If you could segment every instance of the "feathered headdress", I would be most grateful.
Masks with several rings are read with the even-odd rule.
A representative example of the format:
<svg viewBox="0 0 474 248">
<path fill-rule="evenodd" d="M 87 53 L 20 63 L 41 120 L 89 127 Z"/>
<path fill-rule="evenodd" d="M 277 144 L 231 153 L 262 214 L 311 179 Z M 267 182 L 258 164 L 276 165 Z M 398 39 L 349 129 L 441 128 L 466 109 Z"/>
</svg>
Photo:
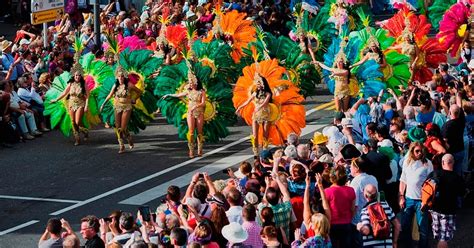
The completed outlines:
<svg viewBox="0 0 474 248">
<path fill-rule="evenodd" d="M 119 64 L 116 69 L 115 72 L 115 77 L 118 78 L 120 73 L 121 74 L 125 77 L 128 77 L 128 71 L 123 67 Z"/>
<path fill-rule="evenodd" d="M 405 38 L 413 39 L 413 37 L 414 37 L 412 32 L 409 18 L 407 17 L 405 20 L 405 27 L 403 31 L 402 32 L 402 37 Z"/>
<path fill-rule="evenodd" d="M 72 76 L 73 76 L 77 73 L 78 73 L 82 76 L 84 75 L 84 71 L 81 64 L 78 62 L 76 62 L 72 67 L 70 71 Z"/>
<path fill-rule="evenodd" d="M 156 43 L 159 44 L 166 44 L 168 43 L 166 38 L 165 36 L 167 24 L 170 22 L 170 18 L 169 13 L 170 15 L 170 9 L 167 7 L 165 7 L 162 11 L 162 15 L 160 16 L 159 21 L 161 24 L 159 35 L 156 40 Z"/>
<path fill-rule="evenodd" d="M 367 43 L 370 47 L 371 44 L 375 44 L 378 47 L 380 48 L 380 44 L 376 37 L 375 37 L 371 31 L 370 27 L 367 27 L 367 32 L 369 35 L 369 37 Z"/>
<path fill-rule="evenodd" d="M 255 69 L 254 80 L 254 84 L 257 84 L 258 82 L 262 82 L 262 76 L 261 78 L 259 71 L 260 73 L 260 66 L 258 60 L 258 54 L 257 50 L 255 46 L 252 46 L 251 48 L 252 56 L 255 62 Z"/>
<path fill-rule="evenodd" d="M 194 74 L 192 70 L 192 67 L 189 61 L 190 60 L 184 60 L 186 61 L 186 65 L 188 69 L 187 75 L 188 81 L 188 82 L 193 83 L 197 83 L 197 78 Z"/>
<path fill-rule="evenodd" d="M 82 42 L 81 43 L 80 33 L 76 31 L 73 46 L 74 51 L 75 51 L 74 57 L 74 61 L 76 64 L 79 60 L 80 56 L 81 56 L 84 49 L 84 46 Z"/>
<path fill-rule="evenodd" d="M 346 47 L 347 43 L 346 39 L 342 39 L 340 44 L 340 48 L 339 51 L 336 56 L 334 60 L 334 62 L 333 66 L 336 65 L 341 59 L 345 64 L 347 61 L 347 57 L 344 51 L 345 47 Z"/>
</svg>

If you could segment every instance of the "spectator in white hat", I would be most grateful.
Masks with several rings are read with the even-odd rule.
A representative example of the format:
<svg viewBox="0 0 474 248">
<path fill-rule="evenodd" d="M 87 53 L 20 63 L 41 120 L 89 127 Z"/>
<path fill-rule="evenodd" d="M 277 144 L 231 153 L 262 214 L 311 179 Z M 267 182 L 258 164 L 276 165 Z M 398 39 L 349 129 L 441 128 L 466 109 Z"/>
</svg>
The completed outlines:
<svg viewBox="0 0 474 248">
<path fill-rule="evenodd" d="M 245 242 L 248 238 L 248 234 L 239 223 L 233 222 L 230 223 L 230 224 L 223 227 L 222 231 L 224 238 L 226 238 L 229 242 L 227 247 L 249 247 L 251 246 L 244 245 L 243 242 Z"/>
</svg>

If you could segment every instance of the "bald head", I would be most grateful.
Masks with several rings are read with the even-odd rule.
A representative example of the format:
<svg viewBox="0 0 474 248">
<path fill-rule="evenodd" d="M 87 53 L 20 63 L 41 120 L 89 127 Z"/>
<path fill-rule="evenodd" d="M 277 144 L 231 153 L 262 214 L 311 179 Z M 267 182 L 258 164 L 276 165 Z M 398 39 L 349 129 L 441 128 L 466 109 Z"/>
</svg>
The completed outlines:
<svg viewBox="0 0 474 248">
<path fill-rule="evenodd" d="M 460 114 L 460 107 L 458 105 L 454 104 L 452 104 L 449 109 L 450 113 L 452 119 L 458 118 Z"/>
<path fill-rule="evenodd" d="M 442 166 L 443 170 L 445 170 L 452 171 L 454 166 L 454 159 L 453 155 L 449 154 L 445 154 L 442 158 Z"/>
<path fill-rule="evenodd" d="M 369 184 L 365 186 L 364 190 L 364 194 L 365 198 L 369 201 L 373 200 L 377 198 L 377 190 L 376 186 L 372 184 Z"/>
</svg>

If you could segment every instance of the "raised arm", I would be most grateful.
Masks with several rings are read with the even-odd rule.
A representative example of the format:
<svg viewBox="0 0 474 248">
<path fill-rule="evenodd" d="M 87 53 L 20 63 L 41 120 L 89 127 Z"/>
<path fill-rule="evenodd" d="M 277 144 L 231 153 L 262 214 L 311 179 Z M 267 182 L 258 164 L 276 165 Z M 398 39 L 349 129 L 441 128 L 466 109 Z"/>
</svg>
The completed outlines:
<svg viewBox="0 0 474 248">
<path fill-rule="evenodd" d="M 310 178 L 307 173 L 306 180 L 306 185 L 304 193 L 303 204 L 303 221 L 307 228 L 308 227 L 311 226 L 310 225 L 312 213 L 311 211 L 310 200 L 310 193 L 311 183 Z"/>
<path fill-rule="evenodd" d="M 241 111 L 240 110 L 249 104 L 254 98 L 255 97 L 253 93 L 251 97 L 250 97 L 243 103 L 237 108 L 235 112 L 237 113 Z"/>
<path fill-rule="evenodd" d="M 191 198 L 192 197 L 192 193 L 194 189 L 194 187 L 198 181 L 199 179 L 199 174 L 201 173 L 195 173 L 193 176 L 191 181 L 187 189 L 184 197 L 182 201 L 185 202 L 187 198 Z"/>
<path fill-rule="evenodd" d="M 369 59 L 368 54 L 366 54 L 363 58 L 349 67 L 350 69 L 358 66 L 364 63 Z"/>
<path fill-rule="evenodd" d="M 322 68 L 329 71 L 333 72 L 334 70 L 334 68 L 329 67 L 324 64 L 324 63 L 317 61 L 316 63 Z"/>
<path fill-rule="evenodd" d="M 320 174 L 316 174 L 315 177 L 317 181 L 317 185 L 321 196 L 322 204 L 325 214 L 329 221 L 330 223 L 331 217 L 331 213 L 330 206 L 326 197 L 323 185 L 323 180 Z"/>
<path fill-rule="evenodd" d="M 283 202 L 287 202 L 290 201 L 290 194 L 287 187 L 282 183 L 278 175 L 279 174 L 272 173 L 273 181 L 274 179 L 277 183 L 281 193 L 282 193 L 283 198 Z"/>
<path fill-rule="evenodd" d="M 218 192 L 217 191 L 209 175 L 207 174 L 209 173 L 203 173 L 205 182 L 209 189 L 209 194 L 213 196 L 214 195 Z"/>
<path fill-rule="evenodd" d="M 51 102 L 53 103 L 58 101 L 65 97 L 67 94 L 68 96 L 68 94 L 70 90 L 70 84 L 68 84 L 66 88 L 61 94 L 58 98 L 52 100 Z"/>
<path fill-rule="evenodd" d="M 355 114 L 360 106 L 360 105 L 365 103 L 365 99 L 364 98 L 360 98 L 353 106 L 350 110 L 349 109 L 351 115 L 355 115 Z"/>
</svg>

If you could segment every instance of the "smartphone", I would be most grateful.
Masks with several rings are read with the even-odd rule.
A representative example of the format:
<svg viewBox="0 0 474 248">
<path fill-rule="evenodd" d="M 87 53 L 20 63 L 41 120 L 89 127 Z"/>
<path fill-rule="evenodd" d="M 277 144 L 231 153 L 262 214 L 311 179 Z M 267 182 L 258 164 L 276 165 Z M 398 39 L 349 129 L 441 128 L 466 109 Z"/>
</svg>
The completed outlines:
<svg viewBox="0 0 474 248">
<path fill-rule="evenodd" d="M 222 170 L 222 173 L 227 174 L 229 174 L 229 169 L 226 169 Z"/>
<path fill-rule="evenodd" d="M 166 204 L 167 202 L 166 198 L 163 198 L 163 200 L 162 198 L 160 202 L 163 204 Z"/>
<path fill-rule="evenodd" d="M 113 219 L 109 217 L 105 217 L 102 219 L 106 222 L 111 222 L 112 220 Z"/>
<path fill-rule="evenodd" d="M 152 213 L 151 216 L 153 221 L 156 221 L 156 215 L 157 217 L 156 213 Z"/>
<path fill-rule="evenodd" d="M 204 175 L 201 173 L 199 173 L 198 178 L 200 179 L 204 178 Z"/>
<path fill-rule="evenodd" d="M 140 214 L 142 215 L 143 221 L 150 221 L 150 210 L 149 206 L 143 206 L 139 207 Z"/>
<path fill-rule="evenodd" d="M 308 171 L 308 176 L 311 177 L 315 177 L 315 172 L 311 171 Z"/>
</svg>

